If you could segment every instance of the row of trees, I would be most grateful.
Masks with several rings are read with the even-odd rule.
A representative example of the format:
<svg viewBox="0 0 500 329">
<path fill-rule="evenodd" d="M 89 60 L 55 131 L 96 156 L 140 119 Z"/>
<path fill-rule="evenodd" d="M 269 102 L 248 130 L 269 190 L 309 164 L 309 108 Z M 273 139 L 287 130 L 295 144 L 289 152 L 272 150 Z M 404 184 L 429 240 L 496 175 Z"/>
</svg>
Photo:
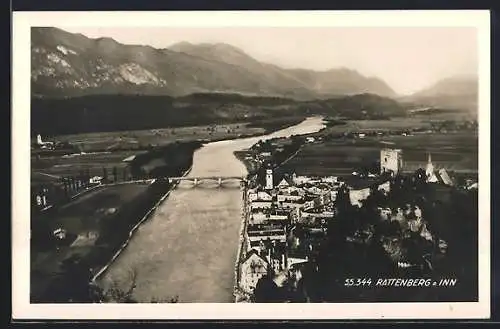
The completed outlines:
<svg viewBox="0 0 500 329">
<path fill-rule="evenodd" d="M 94 184 L 91 181 L 92 176 L 89 169 L 82 170 L 76 175 L 65 176 L 60 178 L 59 181 L 53 183 L 41 184 L 32 186 L 31 191 L 31 199 L 32 211 L 34 215 L 38 214 L 43 209 L 49 206 L 58 206 L 67 202 L 70 198 Z M 102 167 L 102 183 L 106 183 L 122 181 L 127 181 L 134 178 L 129 173 L 126 167 L 122 169 L 121 176 L 118 172 L 118 168 L 116 166 L 110 169 L 111 168 Z"/>
</svg>

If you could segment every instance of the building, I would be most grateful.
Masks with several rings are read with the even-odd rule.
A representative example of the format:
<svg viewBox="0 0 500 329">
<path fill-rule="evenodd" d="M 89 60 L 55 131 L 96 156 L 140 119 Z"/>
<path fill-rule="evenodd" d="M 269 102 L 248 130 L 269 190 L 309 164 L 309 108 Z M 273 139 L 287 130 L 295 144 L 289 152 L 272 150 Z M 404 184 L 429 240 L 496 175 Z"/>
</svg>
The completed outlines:
<svg viewBox="0 0 500 329">
<path fill-rule="evenodd" d="M 448 174 L 448 172 L 443 168 L 441 168 L 438 172 L 439 175 L 444 184 L 452 186 L 453 185 L 454 185 L 453 181 Z"/>
<path fill-rule="evenodd" d="M 251 202 L 258 200 L 258 194 L 252 191 L 249 191 L 248 194 L 248 201 Z"/>
<path fill-rule="evenodd" d="M 254 225 L 263 224 L 267 222 L 268 218 L 268 216 L 263 212 L 257 209 L 253 209 L 249 218 L 249 223 L 250 225 Z"/>
<path fill-rule="evenodd" d="M 265 189 L 269 190 L 273 189 L 273 170 L 269 168 L 269 169 L 266 170 L 266 182 Z"/>
<path fill-rule="evenodd" d="M 258 191 L 257 194 L 257 199 L 255 200 L 266 201 L 272 201 L 272 196 L 268 193 L 264 191 Z"/>
<path fill-rule="evenodd" d="M 282 203 L 288 201 L 299 201 L 304 197 L 300 195 L 284 194 L 278 194 L 277 197 L 277 201 L 278 203 Z"/>
<path fill-rule="evenodd" d="M 452 180 L 447 171 L 443 168 L 436 170 L 436 169 L 433 164 L 431 159 L 431 155 L 429 152 L 428 157 L 428 162 L 426 168 L 426 181 L 429 183 L 439 183 L 451 186 L 455 185 L 454 184 L 453 180 Z"/>
<path fill-rule="evenodd" d="M 54 145 L 54 142 L 44 142 L 40 134 L 38 134 L 37 137 L 36 142 L 36 146 L 42 149 L 53 149 Z"/>
<path fill-rule="evenodd" d="M 89 178 L 89 185 L 98 185 L 102 183 L 103 177 L 98 176 L 94 176 L 94 177 Z"/>
<path fill-rule="evenodd" d="M 469 184 L 471 185 L 466 186 L 466 189 L 471 190 L 477 190 L 478 188 L 478 182 L 474 182 L 474 183 Z"/>
<path fill-rule="evenodd" d="M 261 159 L 267 159 L 271 157 L 272 156 L 271 152 L 267 151 L 263 152 L 262 151 L 259 155 Z"/>
<path fill-rule="evenodd" d="M 301 199 L 299 200 L 286 200 L 281 203 L 281 207 L 284 209 L 294 209 L 303 208 L 305 205 L 305 200 Z"/>
<path fill-rule="evenodd" d="M 350 190 L 349 193 L 349 197 L 351 204 L 360 207 L 362 206 L 362 201 L 366 199 L 367 199 L 371 192 L 370 188 L 362 188 L 364 189 L 354 190 Z"/>
<path fill-rule="evenodd" d="M 266 259 L 260 256 L 257 251 L 252 249 L 250 250 L 245 259 L 241 264 L 240 269 L 240 288 L 244 291 L 252 294 L 259 280 L 264 276 L 268 274 L 269 270 L 269 264 Z"/>
<path fill-rule="evenodd" d="M 378 190 L 384 193 L 385 194 L 389 193 L 390 191 L 390 182 L 388 181 L 383 183 L 379 185 L 378 186 Z"/>
<path fill-rule="evenodd" d="M 432 163 L 431 156 L 430 152 L 428 155 L 428 160 L 426 168 L 426 178 L 427 182 L 431 182 L 434 183 L 434 182 L 438 182 L 438 179 L 435 173 L 435 169 Z"/>
<path fill-rule="evenodd" d="M 273 204 L 272 201 L 267 201 L 255 200 L 257 201 L 252 201 L 250 204 L 251 209 L 268 209 L 272 208 Z"/>
<path fill-rule="evenodd" d="M 281 242 L 286 242 L 286 232 L 284 228 L 277 228 L 273 229 L 251 230 L 247 230 L 247 237 L 248 245 L 251 246 L 251 243 L 257 241 L 265 241 L 269 240 L 270 242 L 274 241 Z"/>
<path fill-rule="evenodd" d="M 291 185 L 292 187 L 292 182 L 291 182 L 286 178 L 285 177 L 278 183 L 277 187 L 280 189 L 286 189 L 290 187 Z"/>
<path fill-rule="evenodd" d="M 294 185 L 301 185 L 307 183 L 311 181 L 311 178 L 307 176 L 297 176 L 296 173 L 293 173 L 292 176 L 292 178 Z"/>
<path fill-rule="evenodd" d="M 380 170 L 381 174 L 387 173 L 391 173 L 393 176 L 398 174 L 401 170 L 403 166 L 403 162 L 402 151 L 401 149 L 382 149 L 380 152 Z"/>
<path fill-rule="evenodd" d="M 276 212 L 269 214 L 269 221 L 272 222 L 287 222 L 290 218 L 289 210 L 288 212 L 282 211 L 276 211 Z"/>
<path fill-rule="evenodd" d="M 267 255 L 265 257 L 270 265 L 270 271 L 275 274 L 284 271 L 287 267 L 287 248 L 285 243 L 278 243 L 274 241 L 264 247 L 266 248 L 261 251 L 261 256 L 265 256 L 263 255 L 264 251 Z"/>
<path fill-rule="evenodd" d="M 380 219 L 384 221 L 388 221 L 391 220 L 392 212 L 393 211 L 389 208 L 385 208 L 379 207 L 377 208 L 379 211 L 380 215 Z"/>
<path fill-rule="evenodd" d="M 66 238 L 66 230 L 61 228 L 59 228 L 53 231 L 53 235 L 59 239 L 61 239 L 61 240 Z"/>
</svg>

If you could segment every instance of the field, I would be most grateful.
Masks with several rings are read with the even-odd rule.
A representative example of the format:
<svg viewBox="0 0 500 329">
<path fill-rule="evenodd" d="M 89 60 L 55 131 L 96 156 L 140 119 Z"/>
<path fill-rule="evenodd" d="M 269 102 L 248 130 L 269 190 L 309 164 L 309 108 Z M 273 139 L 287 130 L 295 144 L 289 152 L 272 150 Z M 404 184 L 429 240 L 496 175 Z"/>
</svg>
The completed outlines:
<svg viewBox="0 0 500 329">
<path fill-rule="evenodd" d="M 172 128 L 110 132 L 89 133 L 72 135 L 63 135 L 55 137 L 58 141 L 71 143 L 80 146 L 81 150 L 87 152 L 126 150 L 139 150 L 147 148 L 151 146 L 159 146 L 179 141 L 206 140 L 214 140 L 228 138 L 236 138 L 241 135 L 261 134 L 265 133 L 265 129 L 261 127 L 247 127 L 248 123 L 225 124 L 196 126 Z"/>
<path fill-rule="evenodd" d="M 100 187 L 88 192 L 55 212 L 43 218 L 37 219 L 38 223 L 32 223 L 33 235 L 41 229 L 38 225 L 43 225 L 43 229 L 52 231 L 61 228 L 67 230 L 68 242 L 55 248 L 32 248 L 31 256 L 32 282 L 32 294 L 36 296 L 44 293 L 48 285 L 62 270 L 61 266 L 63 261 L 75 255 L 85 256 L 95 249 L 95 244 L 103 228 L 117 217 L 112 216 L 126 204 L 137 198 L 146 191 L 149 185 L 135 183 L 112 186 Z"/>
<path fill-rule="evenodd" d="M 245 127 L 249 124 L 228 124 L 226 125 L 216 125 L 158 129 L 134 131 L 93 133 L 72 135 L 64 135 L 49 139 L 61 142 L 68 142 L 76 146 L 83 153 L 62 155 L 55 152 L 32 152 L 31 166 L 32 170 L 32 184 L 45 183 L 59 180 L 62 176 L 78 175 L 81 170 L 90 170 L 91 176 L 102 176 L 105 167 L 110 173 L 113 167 L 117 167 L 117 176 L 121 180 L 124 175 L 128 176 L 127 165 L 123 160 L 127 158 L 147 151 L 152 147 L 161 146 L 179 141 L 206 140 L 214 140 L 228 138 L 236 138 L 242 135 L 263 134 L 266 130 L 261 127 Z"/>
<path fill-rule="evenodd" d="M 112 186 L 100 187 L 83 195 L 67 205 L 58 210 L 57 215 L 51 218 L 52 225 L 65 228 L 70 233 L 77 234 L 88 231 L 98 231 L 100 228 L 100 223 L 109 215 L 113 214 L 124 204 L 126 204 L 146 190 L 149 184 L 145 183 L 135 183 Z"/>
<path fill-rule="evenodd" d="M 58 181 L 60 177 L 67 176 L 76 176 L 83 170 L 89 170 L 92 176 L 103 176 L 103 168 L 108 169 L 108 175 L 111 175 L 112 168 L 116 167 L 119 180 L 122 180 L 124 174 L 129 175 L 128 171 L 126 167 L 127 163 L 122 161 L 126 158 L 137 153 L 133 151 L 116 151 L 114 152 L 100 152 L 84 154 L 77 154 L 69 156 L 56 156 L 49 155 L 38 158 L 32 157 L 31 161 L 32 183 L 38 182 L 43 183 L 54 181 Z"/>
<path fill-rule="evenodd" d="M 427 161 L 428 153 L 431 153 L 433 165 L 437 168 L 444 168 L 449 171 L 464 172 L 468 171 L 475 172 L 478 166 L 478 135 L 471 132 L 462 133 L 425 133 L 406 136 L 382 136 L 366 137 L 362 139 L 353 139 L 343 138 L 311 144 L 306 144 L 296 156 L 284 165 L 283 170 L 295 170 L 298 175 L 348 175 L 363 166 L 369 166 L 379 160 L 379 153 L 381 148 L 399 148 L 403 150 L 404 171 L 414 171 L 420 167 L 425 168 Z"/>
<path fill-rule="evenodd" d="M 425 128 L 430 128 L 430 121 L 424 119 L 419 117 L 405 117 L 401 118 L 393 118 L 390 120 L 349 120 L 344 122 L 346 124 L 330 126 L 322 132 L 323 136 L 329 133 L 360 132 L 376 130 L 381 131 L 388 131 L 396 129 L 409 129 L 418 127 Z"/>
</svg>

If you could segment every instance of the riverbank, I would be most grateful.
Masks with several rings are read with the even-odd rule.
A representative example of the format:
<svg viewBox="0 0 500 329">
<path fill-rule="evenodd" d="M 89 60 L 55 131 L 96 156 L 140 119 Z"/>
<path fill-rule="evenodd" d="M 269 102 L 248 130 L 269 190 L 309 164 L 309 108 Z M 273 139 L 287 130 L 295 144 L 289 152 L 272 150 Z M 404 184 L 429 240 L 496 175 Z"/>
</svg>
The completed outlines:
<svg viewBox="0 0 500 329">
<path fill-rule="evenodd" d="M 239 234 L 239 242 L 237 254 L 237 257 L 235 261 L 235 268 L 234 275 L 235 281 L 234 290 L 233 294 L 235 299 L 235 303 L 247 302 L 249 296 L 242 291 L 239 286 L 240 278 L 240 265 L 242 261 L 246 256 L 246 248 L 247 242 L 246 237 L 246 233 L 248 222 L 248 202 L 247 198 L 248 192 L 247 186 L 244 187 L 242 196 L 243 206 L 241 220 L 241 228 Z"/>
</svg>

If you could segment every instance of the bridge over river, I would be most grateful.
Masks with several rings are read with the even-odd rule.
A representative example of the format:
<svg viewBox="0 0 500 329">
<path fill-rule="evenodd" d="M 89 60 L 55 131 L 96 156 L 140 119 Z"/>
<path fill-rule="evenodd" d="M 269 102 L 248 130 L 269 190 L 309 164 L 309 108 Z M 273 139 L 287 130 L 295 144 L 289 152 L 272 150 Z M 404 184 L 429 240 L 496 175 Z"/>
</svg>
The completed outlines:
<svg viewBox="0 0 500 329">
<path fill-rule="evenodd" d="M 247 180 L 245 176 L 187 176 L 181 177 L 168 177 L 168 181 L 171 183 L 184 181 L 190 182 L 195 186 L 206 183 L 216 183 L 218 187 L 222 187 L 230 183 L 239 182 L 243 186 L 246 184 Z"/>
</svg>

